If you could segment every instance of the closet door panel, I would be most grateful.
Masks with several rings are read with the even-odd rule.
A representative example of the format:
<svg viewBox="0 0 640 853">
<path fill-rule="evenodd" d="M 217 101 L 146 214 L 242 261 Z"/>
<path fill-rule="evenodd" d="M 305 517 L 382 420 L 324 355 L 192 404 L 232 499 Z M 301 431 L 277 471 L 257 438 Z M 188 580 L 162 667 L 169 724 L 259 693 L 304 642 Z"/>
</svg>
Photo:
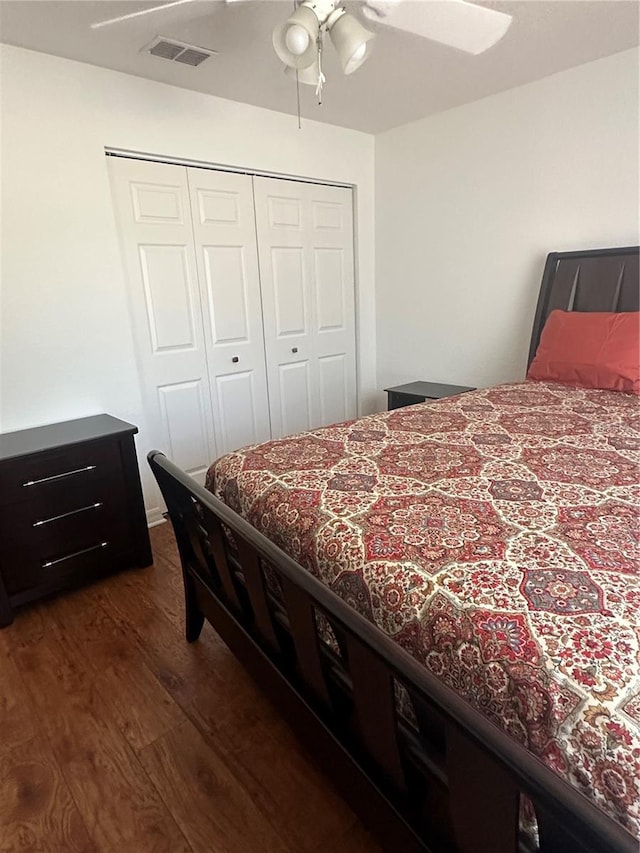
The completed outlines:
<svg viewBox="0 0 640 853">
<path fill-rule="evenodd" d="M 316 368 L 312 329 L 313 324 L 308 255 L 305 233 L 309 226 L 304 183 L 256 177 L 253 181 L 261 279 L 265 344 L 272 432 L 274 438 L 313 428 L 319 424 Z"/>
<path fill-rule="evenodd" d="M 267 352 L 267 361 L 273 437 L 291 434 L 310 429 L 317 422 L 314 389 L 314 368 L 310 335 L 310 317 L 304 251 L 302 246 L 274 246 L 270 252 L 270 266 L 266 269 L 261 265 L 263 288 L 270 286 L 270 298 L 263 298 L 265 317 L 265 329 L 269 337 Z"/>
<path fill-rule="evenodd" d="M 190 167 L 188 173 L 197 263 L 203 300 L 204 322 L 216 442 L 219 453 L 224 453 L 244 445 L 268 440 L 271 434 L 268 402 L 261 301 L 251 180 L 249 176 Z"/>
<path fill-rule="evenodd" d="M 276 336 L 279 340 L 308 335 L 308 313 L 306 303 L 305 260 L 302 247 L 271 247 L 272 294 Z"/>
<path fill-rule="evenodd" d="M 278 419 L 282 435 L 288 435 L 312 429 L 315 415 L 313 411 L 312 390 L 310 379 L 310 364 L 307 360 L 295 362 L 285 363 L 278 365 L 278 392 L 279 406 Z"/>
<path fill-rule="evenodd" d="M 165 224 L 185 225 L 185 199 L 183 191 L 183 179 L 175 171 L 173 181 L 167 172 L 163 177 L 154 165 L 150 170 L 143 166 L 138 174 L 143 178 L 143 168 L 151 179 L 154 172 L 160 179 L 165 178 L 163 182 L 155 183 L 151 180 L 143 181 L 136 181 L 131 177 L 132 169 L 124 166 L 122 160 L 111 160 L 112 167 L 121 172 L 127 171 L 129 175 L 129 185 L 134 219 L 137 224 Z M 126 161 L 131 165 L 142 161 Z M 157 164 L 163 170 L 164 164 Z M 186 209 L 188 219 L 188 205 Z M 181 167 L 169 167 L 177 169 Z"/>
<path fill-rule="evenodd" d="M 353 408 L 350 401 L 350 380 L 347 360 L 344 354 L 319 357 L 318 362 L 320 413 L 322 425 L 326 425 L 343 422 L 353 417 Z"/>
<path fill-rule="evenodd" d="M 245 446 L 256 442 L 256 436 L 264 436 L 264 427 L 259 426 L 255 403 L 257 395 L 254 385 L 255 377 L 255 371 L 245 371 L 225 375 L 221 374 L 215 377 L 215 399 L 214 403 L 219 413 L 219 432 L 224 446 L 230 449 Z"/>
<path fill-rule="evenodd" d="M 163 424 L 168 438 L 167 453 L 176 464 L 187 471 L 198 470 L 212 461 L 209 454 L 209 450 L 204 438 L 206 431 L 205 405 L 202 380 L 189 381 L 157 387 Z"/>
<path fill-rule="evenodd" d="M 357 413 L 355 332 L 355 290 L 353 244 L 352 192 L 348 189 L 318 185 L 308 185 L 311 226 L 309 233 L 312 284 L 315 304 L 314 326 L 315 350 L 318 363 L 318 389 L 321 426 L 355 417 Z"/>
<path fill-rule="evenodd" d="M 205 276 L 206 294 L 210 310 L 211 336 L 213 346 L 248 342 L 250 322 L 248 312 L 248 298 L 246 282 L 245 261 L 243 247 L 233 246 L 206 246 L 202 248 Z"/>
<path fill-rule="evenodd" d="M 255 178 L 255 182 L 271 181 L 270 185 L 273 191 L 267 195 L 267 211 L 269 227 L 275 229 L 283 229 L 291 236 L 295 231 L 302 236 L 303 226 L 303 199 L 298 196 L 299 190 L 297 182 L 283 181 L 278 181 L 278 188 L 271 179 Z M 279 186 L 282 194 L 277 194 Z"/>
<path fill-rule="evenodd" d="M 352 203 L 352 192 L 348 189 L 255 177 L 254 188 L 263 302 L 263 312 L 273 438 L 304 429 L 312 429 L 356 416 L 355 338 Z"/>
<path fill-rule="evenodd" d="M 146 302 L 147 318 L 153 353 L 190 349 L 196 347 L 194 308 L 192 301 L 190 274 L 186 245 L 138 245 L 138 249 L 142 279 Z"/>
<path fill-rule="evenodd" d="M 179 166 L 109 157 L 108 164 L 127 278 L 135 341 L 141 376 L 141 388 L 148 419 L 146 438 L 150 445 L 168 450 L 175 462 L 201 482 L 216 452 L 211 426 L 212 416 L 208 391 L 208 376 L 204 333 L 192 232 L 186 169 Z"/>
<path fill-rule="evenodd" d="M 340 331 L 346 331 L 346 301 L 343 251 L 339 248 L 314 248 L 313 255 L 315 277 L 317 330 L 320 335 Z"/>
</svg>

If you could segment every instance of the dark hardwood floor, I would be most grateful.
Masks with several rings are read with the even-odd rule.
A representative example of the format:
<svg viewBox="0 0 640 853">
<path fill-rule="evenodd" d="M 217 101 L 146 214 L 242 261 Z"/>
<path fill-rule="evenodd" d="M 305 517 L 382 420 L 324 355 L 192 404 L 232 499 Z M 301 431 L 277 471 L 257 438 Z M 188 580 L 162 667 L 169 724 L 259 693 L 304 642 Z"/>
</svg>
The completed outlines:
<svg viewBox="0 0 640 853">
<path fill-rule="evenodd" d="M 0 852 L 5 853 L 213 853 L 376 853 L 379 849 L 352 812 L 315 768 L 296 739 L 208 624 L 198 642 L 189 646 L 183 637 L 182 592 L 178 556 L 169 524 L 151 530 L 155 562 L 152 568 L 122 573 L 83 589 L 19 610 L 13 625 L 0 631 Z"/>
</svg>

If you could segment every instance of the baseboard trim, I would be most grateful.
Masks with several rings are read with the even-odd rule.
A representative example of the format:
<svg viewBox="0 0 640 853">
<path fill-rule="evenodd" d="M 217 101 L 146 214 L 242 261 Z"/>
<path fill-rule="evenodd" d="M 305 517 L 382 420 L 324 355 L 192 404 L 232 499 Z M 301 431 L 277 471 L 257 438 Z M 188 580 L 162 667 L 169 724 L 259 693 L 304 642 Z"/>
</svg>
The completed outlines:
<svg viewBox="0 0 640 853">
<path fill-rule="evenodd" d="M 161 509 L 157 507 L 146 511 L 147 524 L 149 528 L 157 526 L 164 523 L 166 520 Z"/>
</svg>

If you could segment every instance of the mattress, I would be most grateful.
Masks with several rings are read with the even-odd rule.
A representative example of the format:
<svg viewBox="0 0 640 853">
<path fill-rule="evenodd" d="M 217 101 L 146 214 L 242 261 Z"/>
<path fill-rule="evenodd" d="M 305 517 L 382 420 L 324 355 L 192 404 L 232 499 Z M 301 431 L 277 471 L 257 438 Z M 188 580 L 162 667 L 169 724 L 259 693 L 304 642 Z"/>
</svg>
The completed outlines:
<svg viewBox="0 0 640 853">
<path fill-rule="evenodd" d="M 637 396 L 526 380 L 383 413 L 239 450 L 220 458 L 209 471 L 207 487 L 414 656 L 431 671 L 640 838 L 640 424 Z"/>
</svg>

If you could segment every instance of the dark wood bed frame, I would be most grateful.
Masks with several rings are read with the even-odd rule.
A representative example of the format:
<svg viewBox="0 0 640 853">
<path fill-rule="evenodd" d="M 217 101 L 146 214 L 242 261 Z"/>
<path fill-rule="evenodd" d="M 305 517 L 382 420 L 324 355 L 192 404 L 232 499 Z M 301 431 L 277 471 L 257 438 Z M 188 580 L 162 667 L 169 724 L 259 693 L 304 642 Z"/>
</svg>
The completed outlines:
<svg viewBox="0 0 640 853">
<path fill-rule="evenodd" d="M 638 842 L 628 832 L 445 685 L 384 634 L 244 520 L 156 450 L 147 457 L 166 502 L 178 544 L 184 578 L 187 641 L 197 640 L 206 617 L 286 718 L 316 760 L 386 850 L 401 853 L 458 851 L 462 853 L 510 853 L 531 849 L 531 843 L 519 833 L 519 795 L 526 794 L 535 806 L 541 853 L 638 853 Z M 533 329 L 529 361 L 533 358 L 546 317 L 554 308 L 588 311 L 639 311 L 638 247 L 549 254 L 546 262 Z M 418 722 L 410 724 L 397 711 L 398 684 L 410 694 Z M 319 636 L 319 618 L 329 620 L 339 647 L 334 651 Z M 283 596 L 273 595 L 265 577 L 265 561 L 279 578 Z M 231 531 L 238 549 L 230 550 L 224 528 Z"/>
</svg>

